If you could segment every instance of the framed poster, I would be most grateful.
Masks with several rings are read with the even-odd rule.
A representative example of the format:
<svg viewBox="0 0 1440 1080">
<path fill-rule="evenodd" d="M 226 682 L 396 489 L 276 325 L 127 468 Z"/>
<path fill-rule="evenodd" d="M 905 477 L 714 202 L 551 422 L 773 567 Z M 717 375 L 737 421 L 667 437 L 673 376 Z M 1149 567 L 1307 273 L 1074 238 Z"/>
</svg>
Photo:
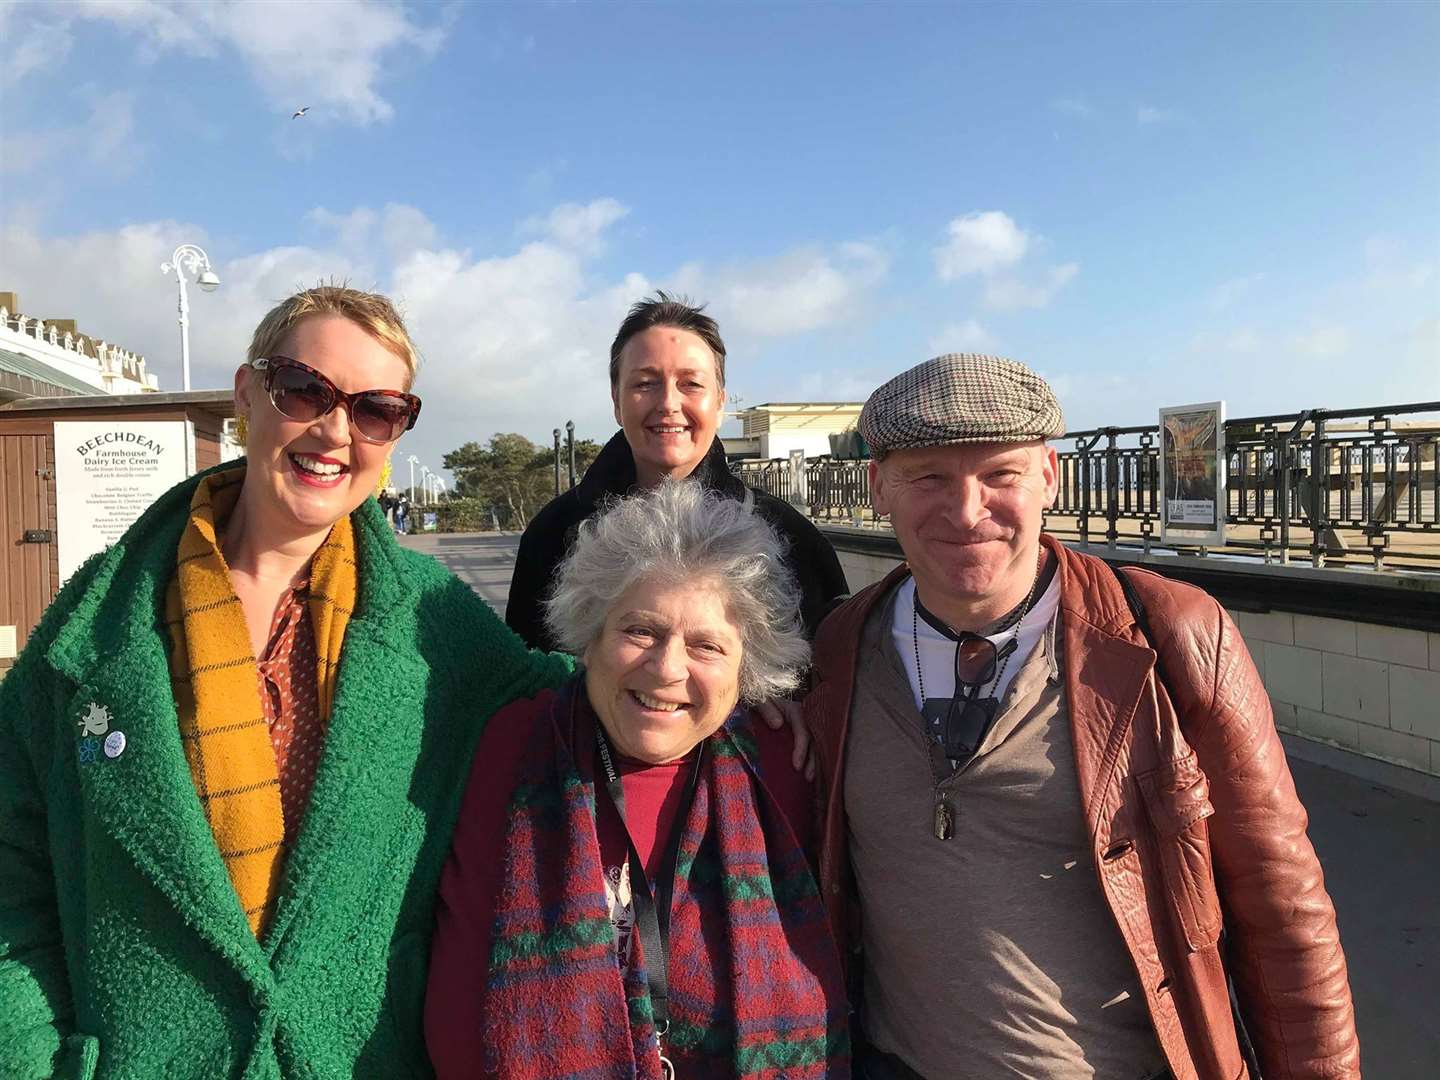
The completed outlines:
<svg viewBox="0 0 1440 1080">
<path fill-rule="evenodd" d="M 60 579 L 65 582 L 89 556 L 113 544 L 158 497 L 192 473 L 188 463 L 194 440 L 187 421 L 99 421 L 58 421 L 54 424 L 57 521 L 56 537 Z"/>
<path fill-rule="evenodd" d="M 1226 497 L 1225 404 L 1221 401 L 1165 408 L 1159 411 L 1160 449 L 1161 528 L 1162 542 L 1209 546 L 1224 545 L 1227 503 Z"/>
</svg>

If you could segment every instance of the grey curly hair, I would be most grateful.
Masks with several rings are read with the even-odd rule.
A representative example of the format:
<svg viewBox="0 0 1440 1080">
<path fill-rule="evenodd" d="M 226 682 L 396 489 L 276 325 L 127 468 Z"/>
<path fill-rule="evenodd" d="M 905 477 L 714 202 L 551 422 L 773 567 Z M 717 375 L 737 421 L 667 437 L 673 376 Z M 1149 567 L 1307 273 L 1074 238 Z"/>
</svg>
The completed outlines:
<svg viewBox="0 0 1440 1080">
<path fill-rule="evenodd" d="M 743 643 L 738 693 L 742 702 L 751 704 L 775 698 L 797 688 L 810 656 L 799 613 L 800 591 L 790 570 L 783 564 L 784 544 L 773 528 L 755 512 L 751 496 L 740 502 L 705 490 L 694 480 L 666 480 L 656 488 L 617 501 L 581 525 L 575 544 L 557 574 L 556 583 L 545 605 L 545 622 L 551 634 L 565 650 L 579 656 L 599 638 L 613 606 L 625 592 L 642 580 L 659 579 L 676 584 L 710 580 L 725 594 L 725 608 Z"/>
</svg>

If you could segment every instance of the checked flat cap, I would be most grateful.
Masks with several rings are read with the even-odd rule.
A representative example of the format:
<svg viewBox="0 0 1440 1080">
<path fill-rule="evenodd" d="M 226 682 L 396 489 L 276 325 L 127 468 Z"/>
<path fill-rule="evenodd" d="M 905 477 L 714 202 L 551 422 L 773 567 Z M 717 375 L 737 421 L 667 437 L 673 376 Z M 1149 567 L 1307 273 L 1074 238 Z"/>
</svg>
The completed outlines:
<svg viewBox="0 0 1440 1080">
<path fill-rule="evenodd" d="M 1064 432 L 1063 414 L 1054 393 L 1044 379 L 1022 363 L 998 357 L 973 354 L 946 354 L 919 364 L 879 387 L 869 397 L 859 419 L 859 430 L 877 460 L 896 450 L 954 444 L 996 442 L 1027 442 L 1058 437 Z"/>
</svg>

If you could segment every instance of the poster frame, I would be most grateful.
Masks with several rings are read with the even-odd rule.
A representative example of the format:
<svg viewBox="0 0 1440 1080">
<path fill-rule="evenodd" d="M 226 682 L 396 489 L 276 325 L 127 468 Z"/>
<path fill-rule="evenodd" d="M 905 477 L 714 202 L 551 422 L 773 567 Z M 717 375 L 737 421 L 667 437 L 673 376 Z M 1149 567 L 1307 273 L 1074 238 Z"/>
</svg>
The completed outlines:
<svg viewBox="0 0 1440 1080">
<path fill-rule="evenodd" d="M 117 538 L 166 491 L 193 473 L 189 460 L 193 451 L 193 424 L 187 420 L 90 417 L 80 420 L 55 420 L 51 435 L 55 462 L 54 479 L 56 504 L 55 541 L 62 585 L 91 555 L 103 550 Z M 89 498 L 101 494 L 118 483 L 98 469 L 90 476 L 74 458 L 89 438 L 116 432 L 156 438 L 173 454 L 155 469 L 156 482 L 139 482 L 139 486 L 150 489 L 118 534 L 108 540 L 100 521 L 87 510 Z"/>
<path fill-rule="evenodd" d="M 1214 401 L 1159 408 L 1157 439 L 1157 454 L 1159 462 L 1159 508 L 1161 527 L 1162 543 L 1186 546 L 1218 547 L 1225 545 L 1228 487 L 1225 422 L 1226 412 L 1225 401 Z M 1167 495 L 1173 471 L 1173 465 L 1167 452 L 1166 419 L 1171 415 L 1213 412 L 1216 436 L 1214 449 L 1215 465 L 1215 512 L 1210 526 L 1201 526 L 1193 523 L 1172 522 L 1170 500 Z"/>
</svg>

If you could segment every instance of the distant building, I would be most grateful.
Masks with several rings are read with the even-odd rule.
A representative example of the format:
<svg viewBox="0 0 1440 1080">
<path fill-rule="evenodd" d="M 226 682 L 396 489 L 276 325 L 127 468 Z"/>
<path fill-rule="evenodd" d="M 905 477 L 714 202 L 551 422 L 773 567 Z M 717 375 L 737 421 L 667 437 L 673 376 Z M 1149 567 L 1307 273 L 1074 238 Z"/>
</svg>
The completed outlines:
<svg viewBox="0 0 1440 1080">
<path fill-rule="evenodd" d="M 20 312 L 16 293 L 0 291 L 0 404 L 26 398 L 105 394 L 123 395 L 158 391 L 158 379 L 147 371 L 145 359 L 121 347 L 81 332 L 73 318 L 31 316 Z"/>
<path fill-rule="evenodd" d="M 831 436 L 855 429 L 864 402 L 777 402 L 760 404 L 743 410 L 736 417 L 743 423 L 741 436 L 724 436 L 722 440 L 728 456 L 734 459 L 759 459 L 788 458 L 793 450 L 802 450 L 807 458 L 832 454 Z"/>
</svg>

